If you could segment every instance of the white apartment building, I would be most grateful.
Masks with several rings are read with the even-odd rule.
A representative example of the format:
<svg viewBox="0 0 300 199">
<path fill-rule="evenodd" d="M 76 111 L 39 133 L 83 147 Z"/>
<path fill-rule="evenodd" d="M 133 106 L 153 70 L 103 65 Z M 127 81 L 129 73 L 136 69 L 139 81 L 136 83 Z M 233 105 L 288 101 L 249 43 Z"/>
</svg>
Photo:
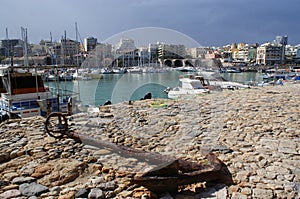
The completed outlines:
<svg viewBox="0 0 300 199">
<path fill-rule="evenodd" d="M 281 64 L 282 62 L 282 52 L 283 46 L 280 44 L 276 44 L 268 42 L 268 43 L 263 44 L 257 48 L 257 54 L 256 63 L 259 64 L 268 65 Z"/>
<path fill-rule="evenodd" d="M 121 54 L 134 51 L 136 48 L 134 40 L 129 38 L 121 38 L 119 42 L 120 43 L 117 43 L 115 47 L 116 51 L 116 54 Z"/>
</svg>

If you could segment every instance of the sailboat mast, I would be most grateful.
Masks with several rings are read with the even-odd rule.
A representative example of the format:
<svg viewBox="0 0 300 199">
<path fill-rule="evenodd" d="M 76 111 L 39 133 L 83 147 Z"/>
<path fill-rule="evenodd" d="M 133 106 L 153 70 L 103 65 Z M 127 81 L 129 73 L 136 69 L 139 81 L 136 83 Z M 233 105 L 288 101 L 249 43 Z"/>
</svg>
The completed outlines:
<svg viewBox="0 0 300 199">
<path fill-rule="evenodd" d="M 27 67 L 29 66 L 28 59 L 28 49 L 27 45 L 28 41 L 27 32 L 27 28 L 25 28 L 21 27 L 21 33 L 24 44 L 23 46 L 24 52 L 24 66 Z"/>
<path fill-rule="evenodd" d="M 50 42 L 52 46 L 52 33 L 50 31 Z"/>
<path fill-rule="evenodd" d="M 76 63 L 78 68 L 79 64 L 79 60 L 78 56 L 79 52 L 78 46 L 77 42 L 78 44 L 78 33 L 77 22 L 75 22 L 75 26 L 76 36 L 76 52 L 77 56 Z"/>
<path fill-rule="evenodd" d="M 78 76 L 79 72 L 78 74 L 79 60 L 79 51 L 78 46 L 79 48 L 78 43 L 78 31 L 77 22 L 75 22 L 75 26 L 76 42 L 76 54 L 77 54 L 76 58 L 77 56 L 76 61 L 76 72 Z M 76 85 L 78 85 L 79 101 L 81 101 L 80 93 L 80 89 L 79 80 L 77 80 L 78 84 Z"/>
<path fill-rule="evenodd" d="M 6 53 L 7 53 L 5 58 L 9 57 L 9 52 L 10 54 L 8 46 L 8 28 L 6 28 L 6 46 L 5 44 L 6 49 Z"/>
</svg>

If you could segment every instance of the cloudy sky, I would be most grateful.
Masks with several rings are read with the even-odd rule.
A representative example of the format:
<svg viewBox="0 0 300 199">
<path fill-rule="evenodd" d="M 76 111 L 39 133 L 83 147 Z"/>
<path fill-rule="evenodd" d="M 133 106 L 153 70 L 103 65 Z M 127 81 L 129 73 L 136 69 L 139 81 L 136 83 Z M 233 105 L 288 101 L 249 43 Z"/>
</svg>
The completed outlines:
<svg viewBox="0 0 300 199">
<path fill-rule="evenodd" d="M 0 12 L 0 39 L 5 39 L 7 27 L 10 38 L 21 38 L 21 27 L 27 28 L 29 42 L 33 43 L 37 43 L 42 39 L 50 40 L 50 31 L 54 40 L 60 40 L 66 30 L 68 38 L 75 39 L 75 22 L 77 22 L 79 34 L 81 39 L 90 36 L 98 38 L 98 41 L 104 41 L 116 34 L 133 29 L 140 29 L 144 27 L 156 27 L 173 30 L 181 33 L 194 40 L 204 46 L 219 46 L 234 43 L 232 42 L 261 43 L 273 40 L 276 35 L 287 35 L 289 38 L 289 43 L 295 45 L 300 43 L 300 0 L 84 0 L 53 0 L 49 1 L 43 0 L 0 0 L 1 11 Z"/>
</svg>

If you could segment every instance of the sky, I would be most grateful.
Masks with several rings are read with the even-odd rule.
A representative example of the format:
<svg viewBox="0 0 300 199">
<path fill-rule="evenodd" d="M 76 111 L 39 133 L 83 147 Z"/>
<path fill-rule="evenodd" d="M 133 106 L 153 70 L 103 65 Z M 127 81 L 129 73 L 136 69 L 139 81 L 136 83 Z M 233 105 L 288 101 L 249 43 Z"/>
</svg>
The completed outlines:
<svg viewBox="0 0 300 199">
<path fill-rule="evenodd" d="M 65 30 L 68 38 L 72 39 L 76 39 L 75 23 L 77 23 L 78 31 L 80 40 L 91 36 L 97 38 L 99 42 L 107 41 L 116 35 L 145 28 L 145 31 L 137 33 L 141 36 L 148 32 L 148 27 L 156 27 L 160 30 L 165 30 L 173 34 L 184 35 L 188 40 L 192 40 L 203 46 L 221 46 L 234 43 L 257 43 L 261 44 L 265 42 L 274 40 L 275 36 L 280 35 L 287 35 L 289 44 L 296 45 L 300 43 L 300 0 L 84 0 L 53 0 L 49 1 L 43 0 L 0 0 L 0 39 L 6 39 L 6 29 L 7 27 L 9 39 L 17 38 L 21 38 L 21 27 L 27 28 L 29 43 L 39 43 L 41 39 L 50 40 L 50 32 L 54 41 L 60 40 L 64 35 Z M 158 40 L 162 39 L 156 33 L 155 29 L 150 34 Z"/>
</svg>

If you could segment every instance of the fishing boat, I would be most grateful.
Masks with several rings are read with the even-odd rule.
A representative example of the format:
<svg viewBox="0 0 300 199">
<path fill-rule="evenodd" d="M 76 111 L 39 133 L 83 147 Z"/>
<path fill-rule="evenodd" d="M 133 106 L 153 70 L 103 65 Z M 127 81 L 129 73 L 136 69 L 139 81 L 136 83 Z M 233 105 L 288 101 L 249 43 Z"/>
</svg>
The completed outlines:
<svg viewBox="0 0 300 199">
<path fill-rule="evenodd" d="M 0 90 L 1 94 L 0 103 L 1 118 L 23 118 L 35 116 L 45 116 L 53 111 L 64 112 L 68 112 L 68 103 L 71 103 L 73 113 L 78 112 L 77 107 L 77 98 L 79 94 L 72 91 L 62 90 L 46 87 L 45 88 L 44 83 L 42 77 L 35 72 L 21 72 L 12 66 L 5 66 L 0 68 Z M 4 117 L 2 116 L 7 115 Z"/>
</svg>

